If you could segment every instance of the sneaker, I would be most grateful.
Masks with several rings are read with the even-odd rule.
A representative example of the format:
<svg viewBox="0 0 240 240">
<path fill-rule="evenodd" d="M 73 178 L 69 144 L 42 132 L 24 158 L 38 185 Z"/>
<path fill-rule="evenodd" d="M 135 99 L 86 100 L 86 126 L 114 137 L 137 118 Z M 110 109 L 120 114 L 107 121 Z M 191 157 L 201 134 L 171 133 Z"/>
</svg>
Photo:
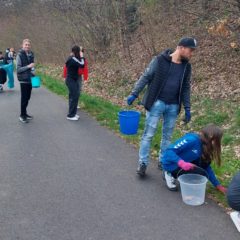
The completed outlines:
<svg viewBox="0 0 240 240">
<path fill-rule="evenodd" d="M 78 104 L 77 109 L 80 109 L 80 106 Z"/>
<path fill-rule="evenodd" d="M 142 177 L 146 176 L 145 175 L 145 174 L 147 167 L 143 162 L 141 165 L 140 163 L 137 169 L 137 174 L 141 176 Z"/>
<path fill-rule="evenodd" d="M 79 120 L 79 118 L 75 116 L 73 117 L 67 117 L 68 120 L 75 121 Z"/>
<path fill-rule="evenodd" d="M 32 120 L 33 118 L 34 117 L 27 114 L 26 115 L 27 120 Z"/>
<path fill-rule="evenodd" d="M 176 179 L 172 176 L 172 174 L 166 171 L 164 171 L 164 179 L 166 182 L 167 188 L 171 191 L 177 191 L 178 187 L 177 189 Z"/>
<path fill-rule="evenodd" d="M 240 213 L 236 211 L 235 211 L 231 213 L 230 212 L 230 216 L 238 231 L 240 232 Z"/>
<path fill-rule="evenodd" d="M 74 116 L 77 117 L 79 120 L 80 116 L 77 114 Z"/>
<path fill-rule="evenodd" d="M 28 123 L 28 121 L 26 117 L 24 116 L 20 116 L 19 119 L 22 123 Z"/>
</svg>

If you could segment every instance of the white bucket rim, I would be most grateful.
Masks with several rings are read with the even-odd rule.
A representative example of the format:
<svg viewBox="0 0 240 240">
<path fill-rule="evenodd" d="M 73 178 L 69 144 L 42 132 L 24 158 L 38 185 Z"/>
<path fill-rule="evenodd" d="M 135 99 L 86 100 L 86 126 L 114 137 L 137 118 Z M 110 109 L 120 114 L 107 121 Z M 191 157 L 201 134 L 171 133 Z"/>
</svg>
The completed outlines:
<svg viewBox="0 0 240 240">
<path fill-rule="evenodd" d="M 186 185 L 190 185 L 193 186 L 194 184 L 194 186 L 206 184 L 208 180 L 207 177 L 199 174 L 184 174 L 180 176 L 179 175 L 178 180 L 181 186 L 181 182 L 182 183 Z M 184 181 L 180 179 L 183 175 L 184 177 L 186 175 L 196 175 L 201 177 L 204 178 L 205 181 L 201 183 L 189 183 Z"/>
</svg>

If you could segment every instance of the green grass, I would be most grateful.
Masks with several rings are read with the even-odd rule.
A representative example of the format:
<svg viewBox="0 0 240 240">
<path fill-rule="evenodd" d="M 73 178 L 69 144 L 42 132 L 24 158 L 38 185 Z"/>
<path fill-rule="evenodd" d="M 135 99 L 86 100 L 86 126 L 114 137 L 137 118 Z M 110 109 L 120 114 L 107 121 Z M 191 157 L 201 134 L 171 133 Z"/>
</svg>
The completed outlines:
<svg viewBox="0 0 240 240">
<path fill-rule="evenodd" d="M 181 121 L 183 114 L 179 117 L 173 136 L 173 140 L 177 139 L 185 133 L 191 131 L 197 131 L 209 123 L 214 123 L 224 128 L 223 146 L 222 163 L 223 161 L 222 167 L 218 167 L 213 164 L 213 168 L 218 178 L 219 178 L 223 185 L 227 186 L 233 175 L 240 167 L 240 161 L 234 153 L 233 147 L 239 144 L 240 138 L 240 110 L 237 103 L 227 102 L 229 101 L 204 99 L 197 97 L 192 97 L 192 111 L 193 117 L 190 125 L 183 125 Z M 127 141 L 138 146 L 143 132 L 145 118 L 142 113 L 138 134 L 133 136 L 126 136 L 119 133 L 118 113 L 121 109 L 121 107 L 113 104 L 108 101 L 98 97 L 82 93 L 80 100 L 81 108 L 91 114 L 100 124 L 113 130 Z M 39 73 L 43 81 L 43 83 L 48 89 L 57 94 L 67 98 L 68 92 L 64 82 L 62 80 L 58 80 L 43 73 Z M 152 150 L 151 155 L 153 159 L 157 159 L 161 137 L 161 125 L 160 123 L 152 143 Z M 221 203 L 226 206 L 226 201 L 224 196 L 218 192 L 209 184 L 208 193 Z"/>
</svg>

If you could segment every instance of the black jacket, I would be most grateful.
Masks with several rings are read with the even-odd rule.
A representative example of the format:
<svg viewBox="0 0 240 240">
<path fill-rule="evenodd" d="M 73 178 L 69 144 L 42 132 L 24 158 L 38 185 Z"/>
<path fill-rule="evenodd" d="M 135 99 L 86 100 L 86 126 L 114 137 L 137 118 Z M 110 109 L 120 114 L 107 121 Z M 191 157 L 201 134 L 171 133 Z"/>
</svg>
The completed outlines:
<svg viewBox="0 0 240 240">
<path fill-rule="evenodd" d="M 78 70 L 80 68 L 84 68 L 84 64 L 85 62 L 84 58 L 77 59 L 77 58 L 71 56 L 71 58 L 70 56 L 66 62 L 67 71 L 67 75 L 66 80 L 71 80 L 71 79 L 76 81 L 76 79 L 77 81 L 79 77 Z"/>
<path fill-rule="evenodd" d="M 29 64 L 34 63 L 34 56 L 33 52 L 30 51 L 27 56 L 26 52 L 22 49 L 18 53 L 16 61 L 17 69 L 17 76 L 19 81 L 22 82 L 26 82 L 30 83 L 31 82 L 31 78 L 33 75 L 31 69 L 32 68 L 27 67 Z"/>
<path fill-rule="evenodd" d="M 172 63 L 172 59 L 170 55 L 172 52 L 172 50 L 168 49 L 153 59 L 143 74 L 135 85 L 134 89 L 131 93 L 137 97 L 139 94 L 145 87 L 147 84 L 147 89 L 143 98 L 142 103 L 146 110 L 150 111 L 152 106 L 157 99 L 163 88 L 167 79 Z M 190 90 L 191 68 L 191 64 L 187 61 L 183 61 L 184 66 L 184 70 L 180 85 L 179 94 L 179 113 L 181 109 L 181 105 L 183 102 L 185 109 L 190 109 Z"/>
</svg>

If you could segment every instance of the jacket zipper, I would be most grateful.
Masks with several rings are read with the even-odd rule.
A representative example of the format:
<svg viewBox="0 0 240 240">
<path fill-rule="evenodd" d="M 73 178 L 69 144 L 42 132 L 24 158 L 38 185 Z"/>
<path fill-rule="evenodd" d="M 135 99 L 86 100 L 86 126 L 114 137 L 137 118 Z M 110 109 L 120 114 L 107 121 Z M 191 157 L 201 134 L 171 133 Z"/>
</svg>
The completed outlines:
<svg viewBox="0 0 240 240">
<path fill-rule="evenodd" d="M 183 81 L 186 70 L 188 63 L 187 63 L 184 69 L 183 76 L 181 82 L 179 94 L 179 106 L 181 103 L 180 102 L 182 87 Z"/>
</svg>

